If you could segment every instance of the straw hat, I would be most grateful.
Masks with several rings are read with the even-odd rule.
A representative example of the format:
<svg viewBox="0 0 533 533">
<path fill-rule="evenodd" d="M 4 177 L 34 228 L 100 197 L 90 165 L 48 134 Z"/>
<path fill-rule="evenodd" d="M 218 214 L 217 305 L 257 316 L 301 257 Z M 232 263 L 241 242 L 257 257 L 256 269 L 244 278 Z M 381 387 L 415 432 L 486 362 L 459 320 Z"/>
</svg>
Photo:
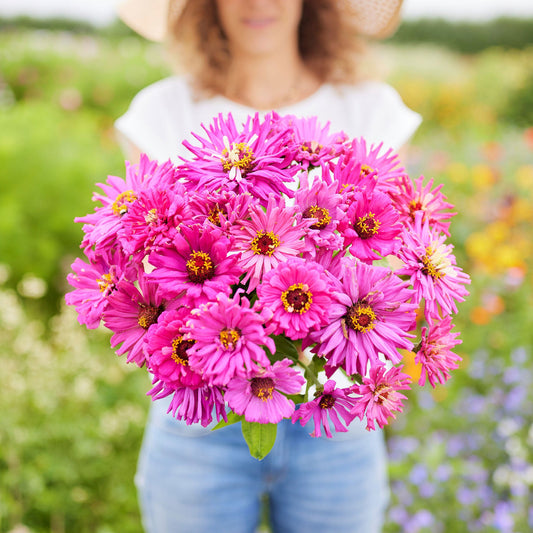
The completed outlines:
<svg viewBox="0 0 533 533">
<path fill-rule="evenodd" d="M 153 41 L 163 41 L 167 31 L 167 19 L 170 5 L 176 17 L 180 14 L 188 0 L 175 0 L 171 5 L 169 0 L 122 0 L 118 6 L 118 15 L 129 27 L 142 36 Z M 346 14 L 352 18 L 354 27 L 362 35 L 375 38 L 382 38 L 391 34 L 397 27 L 402 0 L 338 0 Z"/>
</svg>

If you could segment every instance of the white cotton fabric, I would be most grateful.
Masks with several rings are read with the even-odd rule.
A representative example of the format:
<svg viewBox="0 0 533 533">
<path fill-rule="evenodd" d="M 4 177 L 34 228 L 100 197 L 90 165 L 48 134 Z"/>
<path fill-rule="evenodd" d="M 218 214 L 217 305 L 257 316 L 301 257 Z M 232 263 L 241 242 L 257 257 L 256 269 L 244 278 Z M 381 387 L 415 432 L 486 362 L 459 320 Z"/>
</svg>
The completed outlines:
<svg viewBox="0 0 533 533">
<path fill-rule="evenodd" d="M 208 124 L 220 113 L 232 113 L 238 126 L 247 116 L 254 113 L 253 109 L 219 96 L 198 101 L 193 100 L 190 86 L 184 77 L 173 76 L 157 82 L 140 91 L 132 101 L 128 111 L 114 123 L 120 135 L 150 157 L 161 162 L 170 158 L 175 163 L 179 163 L 179 156 L 187 157 L 189 153 L 181 144 L 185 138 L 197 145 L 191 134 L 192 130 L 202 136 L 201 124 Z M 421 116 L 407 107 L 395 89 L 383 82 L 367 81 L 352 86 L 325 84 L 309 97 L 297 103 L 276 110 L 280 115 L 291 114 L 301 117 L 317 116 L 321 125 L 330 122 L 330 132 L 343 131 L 351 138 L 364 137 L 367 142 L 374 144 L 383 142 L 384 148 L 400 149 L 408 140 L 421 123 Z"/>
</svg>

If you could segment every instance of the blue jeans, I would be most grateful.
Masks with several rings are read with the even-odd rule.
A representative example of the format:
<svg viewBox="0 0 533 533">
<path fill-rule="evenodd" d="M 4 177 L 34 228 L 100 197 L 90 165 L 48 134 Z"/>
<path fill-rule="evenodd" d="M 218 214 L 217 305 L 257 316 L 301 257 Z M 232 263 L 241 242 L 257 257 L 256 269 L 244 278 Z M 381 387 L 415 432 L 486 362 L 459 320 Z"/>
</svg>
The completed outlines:
<svg viewBox="0 0 533 533">
<path fill-rule="evenodd" d="M 265 460 L 259 461 L 251 457 L 238 423 L 213 432 L 206 428 L 185 425 L 166 414 L 165 400 L 155 402 L 152 407 L 142 446 L 136 478 L 144 527 L 148 533 L 254 533 L 259 523 L 262 495 L 268 494 L 271 528 L 276 533 L 378 533 L 381 529 L 388 496 L 385 449 L 382 431 L 366 432 L 356 420 L 348 433 L 339 433 L 332 439 L 309 437 L 312 425 L 302 427 L 287 420 L 279 424 L 275 446 Z"/>
</svg>

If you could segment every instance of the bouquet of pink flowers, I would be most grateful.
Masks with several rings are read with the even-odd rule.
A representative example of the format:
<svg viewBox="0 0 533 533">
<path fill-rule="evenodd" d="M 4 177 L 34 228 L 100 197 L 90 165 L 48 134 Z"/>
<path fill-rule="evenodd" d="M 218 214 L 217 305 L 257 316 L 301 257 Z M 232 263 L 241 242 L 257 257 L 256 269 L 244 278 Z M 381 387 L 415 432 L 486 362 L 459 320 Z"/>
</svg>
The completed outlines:
<svg viewBox="0 0 533 533">
<path fill-rule="evenodd" d="M 238 128 L 232 115 L 216 117 L 194 144 L 183 142 L 191 155 L 179 164 L 153 162 L 143 154 L 138 165 L 126 164 L 126 179 L 110 176 L 93 199 L 102 203 L 90 214 L 75 221 L 84 223 L 82 247 L 88 262 L 77 258 L 67 279 L 75 289 L 66 295 L 67 303 L 76 306 L 80 323 L 94 329 L 102 322 L 112 333 L 111 344 L 121 356 L 150 372 L 154 385 L 148 393 L 154 400 L 170 397 L 168 412 L 189 424 L 210 425 L 216 417 L 219 426 L 239 421 L 253 456 L 263 458 L 275 441 L 276 424 L 286 418 L 304 425 L 312 419 L 312 436 L 345 431 L 354 418 L 365 420 L 369 430 L 381 427 L 402 408 L 411 377 L 402 372 L 402 351 L 412 351 L 422 370 L 419 385 L 444 383 L 460 358 L 451 351 L 460 341 L 450 319 L 466 296 L 469 278 L 456 264 L 452 245 L 447 244 L 452 206 L 432 181 L 410 180 L 393 151 L 333 132 L 313 118 L 268 114 L 261 118 L 257 113 Z"/>
</svg>

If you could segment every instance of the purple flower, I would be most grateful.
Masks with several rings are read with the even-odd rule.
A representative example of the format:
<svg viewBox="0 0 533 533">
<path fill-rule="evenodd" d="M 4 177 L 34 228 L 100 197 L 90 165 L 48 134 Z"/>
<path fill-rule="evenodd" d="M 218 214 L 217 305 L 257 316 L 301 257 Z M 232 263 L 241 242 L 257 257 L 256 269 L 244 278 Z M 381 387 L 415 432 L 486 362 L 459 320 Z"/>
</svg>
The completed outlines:
<svg viewBox="0 0 533 533">
<path fill-rule="evenodd" d="M 301 404 L 297 411 L 292 416 L 292 420 L 294 424 L 298 419 L 303 427 L 312 417 L 314 424 L 314 429 L 310 436 L 321 437 L 322 433 L 321 426 L 329 439 L 332 437 L 329 422 L 330 419 L 333 424 L 335 431 L 342 432 L 348 431 L 347 427 L 356 416 L 351 412 L 357 402 L 357 398 L 349 396 L 352 390 L 336 388 L 336 383 L 332 380 L 328 380 L 325 384 L 323 390 L 317 394 L 314 400 Z"/>
<path fill-rule="evenodd" d="M 236 376 L 245 378 L 270 364 L 263 347 L 267 347 L 272 353 L 276 352 L 273 340 L 267 336 L 264 326 L 265 317 L 255 309 L 251 307 L 248 299 L 238 295 L 230 299 L 221 293 L 216 300 L 208 303 L 195 310 L 184 328 L 187 338 L 195 339 L 195 343 L 189 349 L 189 363 L 192 369 L 201 374 L 209 384 L 224 386 Z"/>
<path fill-rule="evenodd" d="M 334 302 L 331 306 L 329 324 L 310 336 L 319 344 L 312 351 L 325 356 L 328 360 L 328 366 L 334 368 L 342 366 L 348 374 L 358 373 L 365 376 L 367 369 L 367 363 L 379 364 L 378 352 L 394 363 L 398 363 L 401 359 L 397 348 L 412 349 L 411 335 L 409 331 L 414 327 L 416 305 L 408 303 L 412 293 L 403 281 L 386 268 L 373 266 L 360 262 L 353 264 L 345 260 L 343 275 L 333 294 Z"/>
<path fill-rule="evenodd" d="M 289 418 L 294 411 L 294 402 L 283 394 L 297 394 L 305 383 L 303 376 L 296 370 L 290 367 L 292 361 L 284 359 L 255 372 L 248 377 L 235 377 L 228 382 L 227 389 L 224 396 L 230 408 L 238 415 L 244 415 L 245 421 L 264 423 L 278 423 L 284 418 Z"/>
</svg>

